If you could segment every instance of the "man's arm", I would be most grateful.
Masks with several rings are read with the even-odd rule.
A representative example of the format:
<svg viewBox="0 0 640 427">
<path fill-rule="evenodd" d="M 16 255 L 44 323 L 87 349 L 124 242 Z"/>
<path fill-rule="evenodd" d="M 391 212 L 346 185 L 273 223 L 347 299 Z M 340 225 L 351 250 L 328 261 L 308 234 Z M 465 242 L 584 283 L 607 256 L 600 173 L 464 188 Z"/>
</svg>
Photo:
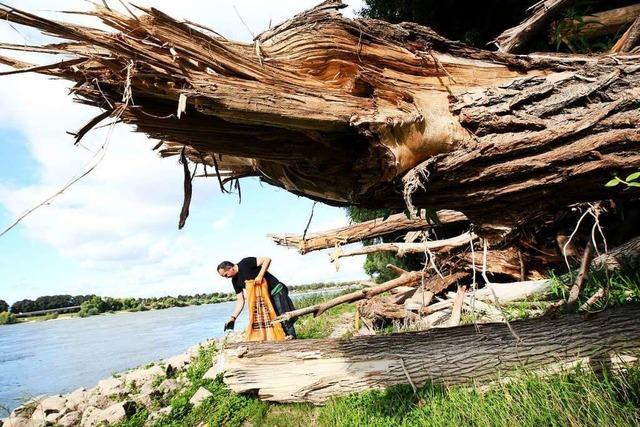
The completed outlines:
<svg viewBox="0 0 640 427">
<path fill-rule="evenodd" d="M 232 317 L 234 320 L 238 317 L 242 310 L 245 304 L 244 292 L 240 292 L 235 296 L 237 297 L 233 313 L 232 312 Z"/>
<path fill-rule="evenodd" d="M 230 329 L 234 329 L 236 319 L 237 319 L 243 308 L 245 303 L 244 294 L 245 293 L 241 292 L 235 295 L 237 298 L 234 310 L 229 321 L 225 323 L 224 327 L 224 331 Z"/>
<path fill-rule="evenodd" d="M 259 283 L 261 282 L 269 267 L 271 262 L 271 259 L 267 257 L 259 257 L 261 258 L 257 258 L 256 265 L 262 268 L 258 274 L 255 279 L 256 282 Z"/>
</svg>

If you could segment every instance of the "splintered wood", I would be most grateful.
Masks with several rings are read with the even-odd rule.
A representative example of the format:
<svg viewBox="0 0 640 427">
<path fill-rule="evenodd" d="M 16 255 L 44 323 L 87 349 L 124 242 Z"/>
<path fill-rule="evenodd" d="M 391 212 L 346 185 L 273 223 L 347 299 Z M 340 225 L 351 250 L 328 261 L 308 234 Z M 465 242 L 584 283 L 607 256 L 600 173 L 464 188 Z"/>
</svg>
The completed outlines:
<svg viewBox="0 0 640 427">
<path fill-rule="evenodd" d="M 209 165 L 222 185 L 251 175 L 296 194 L 338 206 L 357 205 L 379 208 L 403 208 L 408 201 L 417 209 L 454 209 L 478 224 L 477 232 L 516 228 L 578 202 L 629 197 L 629 192 L 602 186 L 615 171 L 640 167 L 638 56 L 513 55 L 476 49 L 444 38 L 425 27 L 409 23 L 391 24 L 376 20 L 345 18 L 338 13 L 343 3 L 330 0 L 258 35 L 254 43 L 239 43 L 224 38 L 193 23 L 177 20 L 153 8 L 136 8 L 137 17 L 101 7 L 87 13 L 109 27 L 111 31 L 48 20 L 4 5 L 0 6 L 0 20 L 35 28 L 63 40 L 46 46 L 1 45 L 5 49 L 64 55 L 64 60 L 47 65 L 30 64 L 3 56 L 0 61 L 13 67 L 12 72 L 36 72 L 75 82 L 72 92 L 79 102 L 109 111 L 124 108 L 120 120 L 135 126 L 138 131 L 163 141 L 161 156 L 178 156 L 184 148 L 189 161 Z M 534 14 L 547 23 L 547 10 L 565 2 L 548 0 Z M 79 136 L 109 116 L 101 113 Z M 537 23 L 526 24 L 523 28 L 537 28 Z M 125 106 L 122 99 L 134 100 Z"/>
</svg>

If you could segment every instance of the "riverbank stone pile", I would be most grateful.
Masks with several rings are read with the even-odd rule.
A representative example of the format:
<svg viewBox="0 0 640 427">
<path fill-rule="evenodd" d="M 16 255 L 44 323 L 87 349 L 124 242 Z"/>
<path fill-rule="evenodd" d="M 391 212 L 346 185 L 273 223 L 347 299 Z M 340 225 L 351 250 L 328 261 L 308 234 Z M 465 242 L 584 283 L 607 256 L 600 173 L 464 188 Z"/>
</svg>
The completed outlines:
<svg viewBox="0 0 640 427">
<path fill-rule="evenodd" d="M 0 420 L 0 427 L 40 427 L 53 426 L 70 427 L 74 426 L 93 427 L 115 424 L 124 420 L 145 407 L 150 412 L 146 425 L 152 425 L 155 420 L 171 411 L 171 406 L 158 408 L 158 402 L 166 402 L 179 390 L 189 385 L 186 371 L 201 349 L 216 345 L 216 340 L 210 340 L 187 349 L 185 353 L 165 359 L 155 363 L 114 375 L 110 378 L 104 379 L 91 389 L 79 388 L 67 394 L 52 396 L 38 396 L 12 411 L 8 417 Z M 191 405 L 197 406 L 212 394 L 203 388 L 192 397 Z M 239 333 L 237 337 L 227 337 L 226 341 L 241 340 Z"/>
</svg>

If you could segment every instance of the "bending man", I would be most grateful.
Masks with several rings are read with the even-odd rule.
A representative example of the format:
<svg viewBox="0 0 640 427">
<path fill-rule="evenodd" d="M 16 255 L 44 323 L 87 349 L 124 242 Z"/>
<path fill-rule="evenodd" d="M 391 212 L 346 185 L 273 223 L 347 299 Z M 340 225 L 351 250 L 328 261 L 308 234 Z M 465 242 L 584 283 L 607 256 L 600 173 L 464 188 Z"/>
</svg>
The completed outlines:
<svg viewBox="0 0 640 427">
<path fill-rule="evenodd" d="M 243 309 L 245 302 L 244 292 L 245 286 L 245 281 L 255 279 L 258 283 L 264 278 L 267 282 L 271 300 L 277 315 L 294 310 L 293 304 L 288 295 L 288 288 L 282 283 L 277 278 L 267 271 L 271 263 L 271 259 L 266 257 L 261 258 L 251 257 L 247 257 L 235 264 L 228 261 L 223 261 L 218 265 L 217 270 L 222 277 L 231 278 L 237 299 L 231 318 L 225 325 L 224 330 L 233 329 L 235 321 Z M 281 322 L 288 339 L 295 339 L 296 335 L 292 320 Z"/>
</svg>

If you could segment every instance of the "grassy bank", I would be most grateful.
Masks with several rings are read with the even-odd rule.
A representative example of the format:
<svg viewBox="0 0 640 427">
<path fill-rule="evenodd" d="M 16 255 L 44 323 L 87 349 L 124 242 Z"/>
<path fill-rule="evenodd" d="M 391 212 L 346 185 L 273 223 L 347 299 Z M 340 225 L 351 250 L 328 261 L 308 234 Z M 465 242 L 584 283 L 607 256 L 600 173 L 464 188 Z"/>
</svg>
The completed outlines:
<svg viewBox="0 0 640 427">
<path fill-rule="evenodd" d="M 640 424 L 640 366 L 629 366 L 624 371 L 598 376 L 587 368 L 578 367 L 550 377 L 524 373 L 509 382 L 498 382 L 482 389 L 474 387 L 445 387 L 427 384 L 414 393 L 409 386 L 401 386 L 382 391 L 374 391 L 333 399 L 324 406 L 318 407 L 307 404 L 278 404 L 263 402 L 254 397 L 239 395 L 229 391 L 220 378 L 204 380 L 203 375 L 214 364 L 215 348 L 202 350 L 197 360 L 186 370 L 190 385 L 161 402 L 156 402 L 158 408 L 170 406 L 169 413 L 150 422 L 148 410 L 143 410 L 121 425 L 129 427 L 147 425 L 166 427 L 199 426 L 206 422 L 210 426 L 325 426 L 329 427 L 350 426 L 467 426 L 634 426 Z M 301 338 L 327 338 L 333 329 L 356 309 L 352 303 L 330 309 L 325 315 L 315 318 L 308 316 L 297 321 L 296 326 Z M 200 386 L 214 394 L 199 407 L 193 408 L 188 402 Z M 323 297 L 311 297 L 298 302 L 297 307 L 312 305 L 321 301 Z"/>
<path fill-rule="evenodd" d="M 473 387 L 446 387 L 430 385 L 421 388 L 414 394 L 409 386 L 396 387 L 385 391 L 375 391 L 334 399 L 321 408 L 306 404 L 275 404 L 263 402 L 254 397 L 238 395 L 229 391 L 220 378 L 209 380 L 201 378 L 211 366 L 215 350 L 211 349 L 203 350 L 187 372 L 191 385 L 176 394 L 165 402 L 157 402 L 158 406 L 170 405 L 171 412 L 149 424 L 163 427 L 196 426 L 206 422 L 210 426 L 350 426 L 461 426 L 465 425 L 484 426 L 634 426 L 640 424 L 640 367 L 631 366 L 624 372 L 597 377 L 591 370 L 578 368 L 550 377 L 543 377 L 533 374 L 524 374 L 516 380 L 495 384 L 483 390 Z M 188 402 L 199 387 L 207 388 L 213 395 L 194 410 Z M 120 426 L 142 426 L 147 422 L 148 410 L 143 410 Z"/>
</svg>

